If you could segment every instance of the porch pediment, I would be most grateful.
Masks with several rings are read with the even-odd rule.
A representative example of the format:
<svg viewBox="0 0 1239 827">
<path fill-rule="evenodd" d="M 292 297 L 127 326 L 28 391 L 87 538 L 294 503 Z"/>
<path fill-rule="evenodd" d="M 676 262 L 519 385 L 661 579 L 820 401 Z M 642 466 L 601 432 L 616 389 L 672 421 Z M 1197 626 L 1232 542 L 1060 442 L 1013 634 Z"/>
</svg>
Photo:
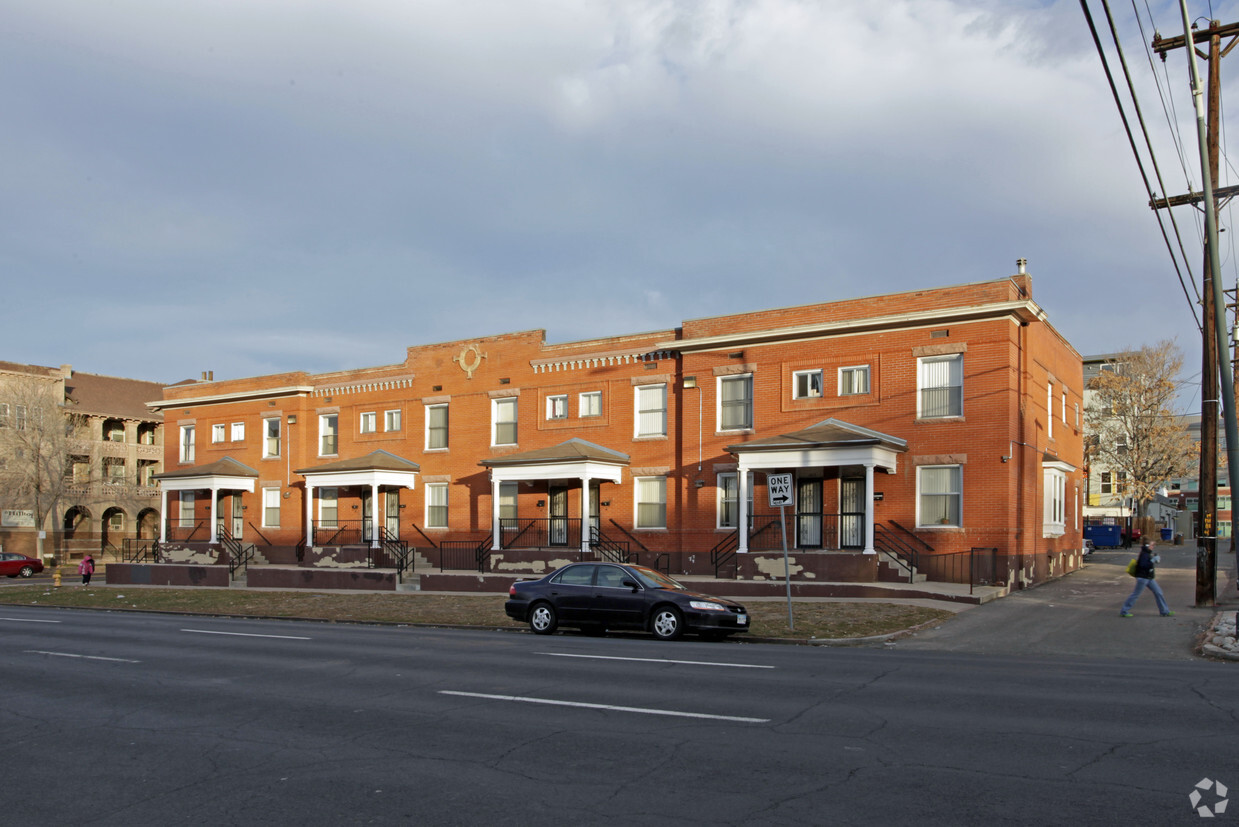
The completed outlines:
<svg viewBox="0 0 1239 827">
<path fill-rule="evenodd" d="M 212 463 L 153 475 L 154 479 L 160 482 L 161 488 L 166 491 L 223 490 L 241 490 L 249 492 L 254 491 L 254 483 L 259 475 L 257 471 L 228 456 Z"/>
<path fill-rule="evenodd" d="M 481 461 L 480 465 L 491 469 L 493 478 L 503 481 L 572 478 L 606 479 L 617 483 L 621 481 L 622 468 L 629 466 L 629 455 L 577 438 L 573 438 L 554 446 Z"/>
<path fill-rule="evenodd" d="M 894 473 L 897 455 L 907 451 L 907 440 L 832 418 L 799 431 L 728 446 L 726 450 L 738 458 L 741 466 L 749 469 L 818 467 L 850 465 L 873 465 Z"/>
<path fill-rule="evenodd" d="M 374 485 L 406 487 L 412 489 L 420 469 L 419 464 L 383 450 L 377 450 L 364 456 L 327 463 L 318 466 L 296 469 L 295 473 L 302 475 L 315 487 L 363 485 L 367 486 Z"/>
</svg>

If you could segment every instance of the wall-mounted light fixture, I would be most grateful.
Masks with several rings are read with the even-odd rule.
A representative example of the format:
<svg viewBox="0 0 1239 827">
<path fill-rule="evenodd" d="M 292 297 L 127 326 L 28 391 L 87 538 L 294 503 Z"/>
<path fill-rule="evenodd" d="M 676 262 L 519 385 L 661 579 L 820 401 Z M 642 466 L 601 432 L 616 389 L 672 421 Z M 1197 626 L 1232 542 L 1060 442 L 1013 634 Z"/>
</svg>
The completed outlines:
<svg viewBox="0 0 1239 827">
<path fill-rule="evenodd" d="M 536 507 L 545 507 L 545 500 L 538 500 L 536 503 Z"/>
<path fill-rule="evenodd" d="M 1002 463 L 1006 463 L 1010 460 L 1010 456 L 1004 455 L 1000 457 Z"/>
<path fill-rule="evenodd" d="M 287 419 L 288 424 L 295 424 L 297 420 L 296 415 L 289 415 Z"/>
<path fill-rule="evenodd" d="M 683 388 L 687 389 L 697 388 L 697 380 L 696 376 L 689 376 L 684 377 L 683 384 Z"/>
</svg>

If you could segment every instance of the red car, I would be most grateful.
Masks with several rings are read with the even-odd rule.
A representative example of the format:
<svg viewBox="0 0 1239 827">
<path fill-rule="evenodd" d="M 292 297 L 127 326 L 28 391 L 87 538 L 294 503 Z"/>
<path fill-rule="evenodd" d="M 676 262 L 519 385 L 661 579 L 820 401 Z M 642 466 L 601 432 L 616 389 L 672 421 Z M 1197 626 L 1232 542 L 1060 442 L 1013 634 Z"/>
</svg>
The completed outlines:
<svg viewBox="0 0 1239 827">
<path fill-rule="evenodd" d="M 19 577 L 28 578 L 44 570 L 44 564 L 37 559 L 10 552 L 2 552 L 0 556 L 0 574 L 12 578 Z"/>
</svg>

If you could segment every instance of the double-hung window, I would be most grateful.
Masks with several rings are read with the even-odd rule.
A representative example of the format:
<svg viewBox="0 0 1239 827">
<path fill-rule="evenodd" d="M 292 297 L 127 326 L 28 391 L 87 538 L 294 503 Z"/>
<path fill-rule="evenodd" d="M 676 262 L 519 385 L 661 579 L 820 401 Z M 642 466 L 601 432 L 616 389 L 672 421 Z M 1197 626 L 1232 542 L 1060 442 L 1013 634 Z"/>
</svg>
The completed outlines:
<svg viewBox="0 0 1239 827">
<path fill-rule="evenodd" d="M 719 431 L 748 430 L 753 428 L 753 378 L 751 373 L 743 375 L 719 377 Z"/>
<path fill-rule="evenodd" d="M 428 528 L 448 528 L 448 483 L 427 483 L 425 487 L 425 523 Z"/>
<path fill-rule="evenodd" d="M 918 415 L 922 418 L 956 417 L 962 415 L 963 354 L 951 354 L 942 356 L 925 357 L 919 358 L 918 373 Z"/>
<path fill-rule="evenodd" d="M 636 437 L 660 436 L 667 436 L 667 397 L 665 384 L 641 386 L 636 388 Z"/>
<path fill-rule="evenodd" d="M 244 437 L 245 427 L 243 422 L 233 422 L 230 427 L 230 441 L 235 442 L 244 441 Z"/>
<path fill-rule="evenodd" d="M 499 486 L 499 514 L 500 524 L 503 530 L 513 530 L 517 529 L 518 509 L 518 482 L 501 482 Z"/>
<path fill-rule="evenodd" d="M 666 528 L 666 478 L 661 477 L 645 477 L 636 479 L 637 517 L 636 528 Z"/>
<path fill-rule="evenodd" d="M 718 474 L 717 483 L 718 496 L 717 511 L 717 527 L 734 529 L 739 526 L 738 498 L 738 472 L 726 472 Z M 751 516 L 753 512 L 753 490 L 751 485 L 747 492 L 747 514 Z"/>
<path fill-rule="evenodd" d="M 280 456 L 280 418 L 276 417 L 271 417 L 263 420 L 264 439 L 263 442 L 263 456 L 266 458 L 276 457 Z"/>
<path fill-rule="evenodd" d="M 226 434 L 226 427 L 223 423 L 212 424 L 212 444 L 216 444 L 225 442 Z"/>
<path fill-rule="evenodd" d="M 492 445 L 513 445 L 518 444 L 518 400 L 514 397 L 493 400 L 492 407 L 493 426 L 492 431 Z"/>
<path fill-rule="evenodd" d="M 263 506 L 263 528 L 278 528 L 280 525 L 280 509 L 281 493 L 279 488 L 262 488 Z"/>
<path fill-rule="evenodd" d="M 377 417 L 376 412 L 361 412 L 359 422 L 359 431 L 363 434 L 371 434 L 377 432 Z"/>
<path fill-rule="evenodd" d="M 918 526 L 932 526 L 936 525 L 956 527 L 961 526 L 962 504 L 962 466 L 955 465 L 945 466 L 922 466 L 917 469 L 918 499 Z"/>
<path fill-rule="evenodd" d="M 821 370 L 806 370 L 793 372 L 793 399 L 820 398 L 823 394 L 823 375 Z"/>
<path fill-rule="evenodd" d="M 401 410 L 396 409 L 384 411 L 384 428 L 385 432 L 397 432 L 402 429 L 401 414 Z"/>
<path fill-rule="evenodd" d="M 191 425 L 184 425 L 180 427 L 180 450 L 179 457 L 181 462 L 194 462 L 195 458 L 195 426 Z"/>
<path fill-rule="evenodd" d="M 1072 466 L 1059 462 L 1048 462 L 1043 464 L 1044 499 L 1043 518 L 1043 537 L 1058 537 L 1066 532 L 1066 489 L 1067 473 L 1072 470 Z"/>
<path fill-rule="evenodd" d="M 183 528 L 191 528 L 194 526 L 195 514 L 195 492 L 191 491 L 180 491 L 179 496 L 178 521 L 178 527 Z"/>
<path fill-rule="evenodd" d="M 449 447 L 448 436 L 449 408 L 447 404 L 426 405 L 426 450 L 445 450 Z"/>
<path fill-rule="evenodd" d="M 596 417 L 601 416 L 601 405 L 602 395 L 600 391 L 592 391 L 579 394 L 578 401 L 578 417 Z"/>
<path fill-rule="evenodd" d="M 546 398 L 546 419 L 551 420 L 566 419 L 568 415 L 567 410 L 568 399 L 567 395 L 553 395 Z"/>
<path fill-rule="evenodd" d="M 336 455 L 338 451 L 338 414 L 325 414 L 319 416 L 320 456 L 327 456 Z"/>
<path fill-rule="evenodd" d="M 869 365 L 843 367 L 839 368 L 839 395 L 861 395 L 870 393 L 870 369 Z"/>
<path fill-rule="evenodd" d="M 332 528 L 338 526 L 338 490 L 332 486 L 319 489 L 319 526 Z"/>
</svg>

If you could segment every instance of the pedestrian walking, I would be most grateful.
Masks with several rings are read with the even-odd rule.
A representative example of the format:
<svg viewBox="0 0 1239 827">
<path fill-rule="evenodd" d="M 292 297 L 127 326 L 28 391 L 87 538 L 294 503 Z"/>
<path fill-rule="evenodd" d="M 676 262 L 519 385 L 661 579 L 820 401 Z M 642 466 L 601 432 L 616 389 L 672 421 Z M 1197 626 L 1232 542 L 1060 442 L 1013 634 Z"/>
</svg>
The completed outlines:
<svg viewBox="0 0 1239 827">
<path fill-rule="evenodd" d="M 1160 557 L 1154 553 L 1154 547 L 1152 542 L 1143 542 L 1135 564 L 1134 576 L 1136 580 L 1136 585 L 1121 607 L 1121 617 L 1133 617 L 1131 610 L 1140 594 L 1147 588 L 1151 591 L 1154 596 L 1159 612 L 1163 617 L 1173 616 L 1174 612 L 1169 609 L 1162 592 L 1155 579 L 1155 564 L 1160 561 Z"/>
<path fill-rule="evenodd" d="M 89 585 L 90 580 L 95 568 L 95 564 L 92 556 L 88 553 L 79 565 L 78 570 L 82 577 L 82 585 Z"/>
</svg>

